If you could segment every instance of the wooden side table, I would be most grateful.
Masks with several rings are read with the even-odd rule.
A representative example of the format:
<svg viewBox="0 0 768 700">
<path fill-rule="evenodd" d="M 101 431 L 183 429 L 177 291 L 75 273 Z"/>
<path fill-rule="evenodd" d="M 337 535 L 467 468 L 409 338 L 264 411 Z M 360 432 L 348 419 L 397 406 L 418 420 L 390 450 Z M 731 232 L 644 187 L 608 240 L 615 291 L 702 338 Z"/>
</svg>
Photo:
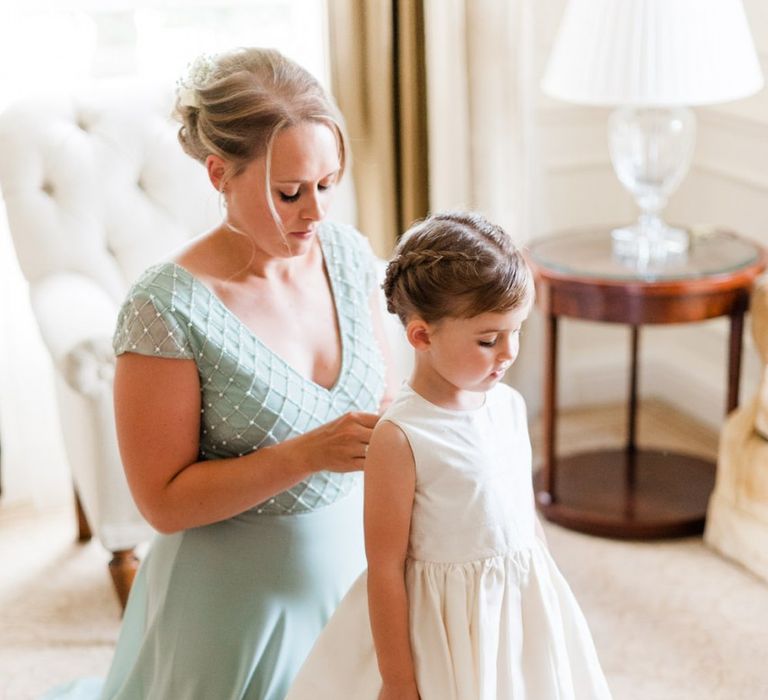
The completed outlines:
<svg viewBox="0 0 768 700">
<path fill-rule="evenodd" d="M 744 317 L 753 280 L 766 266 L 766 254 L 759 246 L 732 233 L 720 231 L 696 238 L 685 258 L 640 270 L 613 258 L 609 228 L 567 232 L 534 242 L 529 248 L 529 258 L 536 275 L 538 303 L 546 316 L 545 386 L 544 391 L 544 461 L 535 481 L 537 504 L 547 519 L 572 529 L 601 536 L 638 539 L 682 536 L 702 533 L 708 498 L 714 485 L 714 464 L 698 457 L 639 447 L 636 442 L 637 395 L 637 364 L 641 324 L 688 323 L 723 316 L 730 317 L 726 413 L 737 406 Z M 560 317 L 631 325 L 631 349 L 627 441 L 625 448 L 558 457 L 556 448 L 558 321 Z"/>
</svg>

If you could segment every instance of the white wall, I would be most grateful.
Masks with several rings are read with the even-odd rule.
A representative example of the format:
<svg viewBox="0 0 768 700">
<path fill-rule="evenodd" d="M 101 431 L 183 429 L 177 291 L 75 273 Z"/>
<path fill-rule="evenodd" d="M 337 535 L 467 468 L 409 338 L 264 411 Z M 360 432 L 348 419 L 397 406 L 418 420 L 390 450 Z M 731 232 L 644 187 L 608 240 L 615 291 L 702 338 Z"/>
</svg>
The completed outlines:
<svg viewBox="0 0 768 700">
<path fill-rule="evenodd" d="M 751 98 L 717 107 L 697 108 L 698 134 L 693 166 L 685 182 L 670 200 L 665 213 L 667 219 L 691 225 L 702 223 L 729 228 L 768 245 L 768 178 L 763 167 L 768 160 L 768 90 Z M 633 221 L 637 212 L 633 200 L 615 178 L 607 150 L 606 121 L 609 110 L 576 106 L 540 97 L 537 113 L 549 231 L 539 231 L 543 235 L 564 228 Z M 640 388 L 642 396 L 656 396 L 716 427 L 721 424 L 725 402 L 728 321 L 719 318 L 706 323 L 644 328 L 641 334 Z M 622 400 L 627 390 L 628 331 L 625 327 L 565 320 L 561 323 L 560 354 L 560 406 Z M 537 4 L 537 64 L 542 72 L 565 0 L 547 0 Z M 744 0 L 764 72 L 768 75 L 768 4 L 763 0 Z M 759 364 L 747 332 L 741 387 L 742 399 L 755 392 L 759 377 Z"/>
</svg>

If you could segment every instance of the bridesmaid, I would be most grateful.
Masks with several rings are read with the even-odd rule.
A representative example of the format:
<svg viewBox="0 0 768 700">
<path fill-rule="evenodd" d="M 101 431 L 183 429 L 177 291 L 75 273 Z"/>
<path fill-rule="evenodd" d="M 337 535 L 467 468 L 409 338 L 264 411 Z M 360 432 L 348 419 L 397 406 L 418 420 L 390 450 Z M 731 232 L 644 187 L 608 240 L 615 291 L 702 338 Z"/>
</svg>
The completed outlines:
<svg viewBox="0 0 768 700">
<path fill-rule="evenodd" d="M 176 111 L 182 148 L 205 167 L 212 184 L 221 194 L 225 214 L 219 226 L 194 240 L 172 260 L 153 265 L 135 282 L 121 310 L 114 341 L 116 355 L 115 402 L 120 449 L 131 490 L 144 516 L 159 532 L 140 568 L 131 593 L 112 666 L 105 682 L 76 683 L 50 697 L 159 700 L 199 698 L 281 700 L 312 644 L 347 589 L 365 566 L 362 535 L 360 473 L 371 432 L 390 393 L 373 252 L 354 228 L 324 221 L 327 209 L 344 170 L 348 144 L 332 101 L 309 73 L 275 51 L 250 48 L 197 60 L 179 86 Z"/>
</svg>

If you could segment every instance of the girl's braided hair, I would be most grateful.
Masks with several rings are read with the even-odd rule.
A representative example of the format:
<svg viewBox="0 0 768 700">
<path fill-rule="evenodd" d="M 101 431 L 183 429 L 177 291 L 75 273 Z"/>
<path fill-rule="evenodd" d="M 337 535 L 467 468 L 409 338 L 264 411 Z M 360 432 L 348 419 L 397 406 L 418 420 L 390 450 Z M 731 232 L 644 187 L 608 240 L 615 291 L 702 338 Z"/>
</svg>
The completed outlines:
<svg viewBox="0 0 768 700">
<path fill-rule="evenodd" d="M 432 215 L 416 223 L 403 235 L 387 268 L 383 287 L 389 312 L 397 314 L 403 324 L 414 314 L 429 323 L 448 317 L 467 318 L 486 312 L 504 312 L 531 303 L 533 296 L 533 283 L 531 271 L 521 253 L 502 228 L 489 222 L 477 213 L 445 212 Z"/>
</svg>

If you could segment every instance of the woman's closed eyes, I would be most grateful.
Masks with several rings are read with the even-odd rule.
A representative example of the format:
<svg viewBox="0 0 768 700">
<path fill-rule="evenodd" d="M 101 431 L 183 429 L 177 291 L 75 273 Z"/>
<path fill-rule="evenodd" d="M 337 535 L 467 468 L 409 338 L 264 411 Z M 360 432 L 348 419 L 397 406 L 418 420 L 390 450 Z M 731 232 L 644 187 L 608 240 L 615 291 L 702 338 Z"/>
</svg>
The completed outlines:
<svg viewBox="0 0 768 700">
<path fill-rule="evenodd" d="M 293 193 L 287 193 L 282 191 L 278 191 L 279 196 L 282 202 L 296 202 L 300 197 L 302 192 L 302 188 L 300 187 Z M 330 189 L 333 185 L 333 183 L 329 183 L 325 184 L 319 184 L 316 189 L 320 192 L 324 192 Z"/>
</svg>

